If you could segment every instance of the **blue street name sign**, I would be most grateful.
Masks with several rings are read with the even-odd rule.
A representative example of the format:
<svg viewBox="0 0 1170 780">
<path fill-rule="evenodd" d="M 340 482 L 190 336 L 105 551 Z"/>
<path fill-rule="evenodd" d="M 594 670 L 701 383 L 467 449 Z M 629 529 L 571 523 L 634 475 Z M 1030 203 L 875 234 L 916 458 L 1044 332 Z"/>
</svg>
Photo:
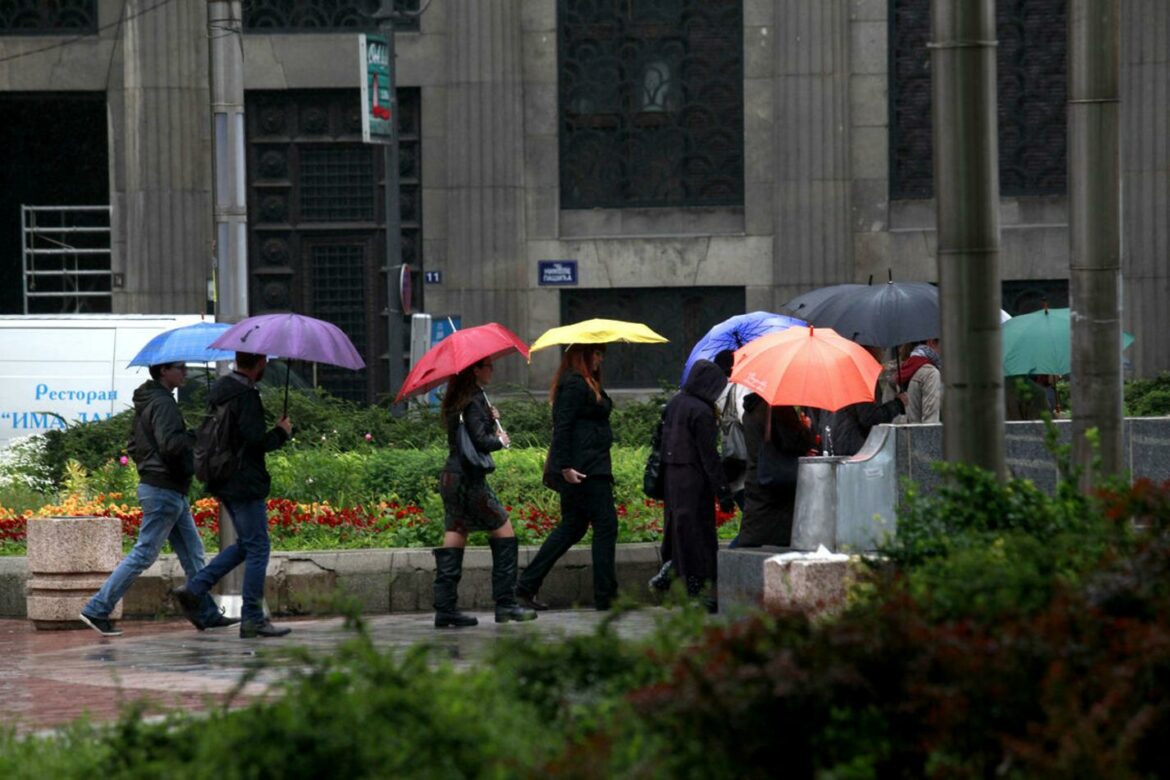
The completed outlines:
<svg viewBox="0 0 1170 780">
<path fill-rule="evenodd" d="M 578 285 L 578 264 L 576 260 L 539 260 L 538 265 L 538 284 L 543 285 Z"/>
</svg>

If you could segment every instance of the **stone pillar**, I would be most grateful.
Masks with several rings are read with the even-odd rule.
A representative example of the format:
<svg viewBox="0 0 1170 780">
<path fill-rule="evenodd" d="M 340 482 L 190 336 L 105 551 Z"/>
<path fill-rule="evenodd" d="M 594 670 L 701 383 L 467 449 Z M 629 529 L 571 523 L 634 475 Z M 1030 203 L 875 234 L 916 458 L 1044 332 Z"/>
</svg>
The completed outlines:
<svg viewBox="0 0 1170 780">
<path fill-rule="evenodd" d="M 854 281 L 850 205 L 851 188 L 849 98 L 850 70 L 849 43 L 849 3 L 844 0 L 776 0 L 775 89 L 773 104 L 774 120 L 775 204 L 773 270 L 776 306 L 807 290 L 824 285 Z"/>
<path fill-rule="evenodd" d="M 445 310 L 462 314 L 464 326 L 496 320 L 527 336 L 527 265 L 525 258 L 524 130 L 520 4 L 510 0 L 479 0 L 449 4 L 447 11 L 447 52 L 448 70 L 446 136 L 448 266 L 444 277 Z M 523 361 L 501 361 L 497 381 L 518 381 L 524 369 Z"/>
<path fill-rule="evenodd" d="M 212 252 L 210 112 L 206 2 L 155 3 L 150 0 L 126 0 L 123 25 L 121 87 L 111 98 L 111 188 L 114 271 L 124 274 L 124 288 L 115 291 L 115 311 L 129 313 L 198 313 L 205 307 Z"/>
<path fill-rule="evenodd" d="M 96 517 L 31 518 L 27 524 L 27 557 L 29 578 L 27 584 L 27 615 L 37 629 L 68 629 L 85 627 L 78 617 L 82 607 L 98 590 L 122 559 L 121 522 L 118 518 Z M 123 604 L 119 601 L 109 616 L 111 620 L 121 618 Z"/>
</svg>

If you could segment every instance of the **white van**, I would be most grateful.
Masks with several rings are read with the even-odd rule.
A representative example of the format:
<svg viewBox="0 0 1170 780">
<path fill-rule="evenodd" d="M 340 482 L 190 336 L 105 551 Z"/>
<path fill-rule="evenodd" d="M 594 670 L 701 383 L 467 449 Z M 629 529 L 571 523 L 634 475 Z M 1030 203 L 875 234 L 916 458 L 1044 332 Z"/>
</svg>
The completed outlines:
<svg viewBox="0 0 1170 780">
<path fill-rule="evenodd" d="M 142 347 L 158 333 L 201 321 L 201 315 L 20 315 L 0 316 L 0 449 L 13 439 L 76 423 L 105 419 L 133 406 L 132 391 L 150 376 L 146 368 L 127 366 Z"/>
</svg>

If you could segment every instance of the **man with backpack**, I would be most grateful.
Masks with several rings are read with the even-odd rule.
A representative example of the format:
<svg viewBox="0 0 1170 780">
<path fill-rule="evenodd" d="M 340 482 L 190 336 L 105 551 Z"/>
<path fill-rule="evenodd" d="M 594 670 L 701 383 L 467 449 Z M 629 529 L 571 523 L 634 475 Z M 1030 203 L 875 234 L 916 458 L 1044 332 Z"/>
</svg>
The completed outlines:
<svg viewBox="0 0 1170 780">
<path fill-rule="evenodd" d="M 200 470 L 208 472 L 207 489 L 229 513 L 238 537 L 236 543 L 222 550 L 209 564 L 173 592 L 190 621 L 199 627 L 199 604 L 214 585 L 240 563 L 244 564 L 242 621 L 239 635 L 244 638 L 285 636 L 291 629 L 272 624 L 263 612 L 264 585 L 270 549 L 266 500 L 272 483 L 265 463 L 265 453 L 281 448 L 291 436 L 291 423 L 283 416 L 272 429 L 265 431 L 265 413 L 256 383 L 263 377 L 267 363 L 267 356 L 237 351 L 234 371 L 218 380 L 209 394 L 209 417 L 212 421 L 200 432 Z M 230 450 L 225 458 L 222 451 L 225 447 Z"/>
<path fill-rule="evenodd" d="M 187 496 L 193 471 L 192 449 L 194 434 L 187 429 L 173 394 L 186 381 L 186 366 L 180 362 L 149 366 L 150 379 L 135 390 L 133 397 L 135 411 L 127 451 L 134 461 L 139 475 L 137 494 L 143 514 L 138 538 L 134 547 L 80 612 L 81 620 L 103 636 L 118 636 L 122 634 L 108 617 L 137 577 L 157 559 L 164 544 L 169 540 L 186 575 L 190 578 L 204 566 L 204 548 L 191 514 Z M 239 622 L 222 615 L 209 595 L 192 601 L 193 622 L 201 629 L 227 626 Z"/>
</svg>

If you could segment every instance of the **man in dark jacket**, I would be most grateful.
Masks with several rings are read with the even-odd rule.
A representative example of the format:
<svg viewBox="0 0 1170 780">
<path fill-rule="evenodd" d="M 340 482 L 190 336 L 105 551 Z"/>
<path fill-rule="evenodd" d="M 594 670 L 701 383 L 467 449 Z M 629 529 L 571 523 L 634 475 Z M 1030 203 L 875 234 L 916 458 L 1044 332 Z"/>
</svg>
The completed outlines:
<svg viewBox="0 0 1170 780">
<path fill-rule="evenodd" d="M 669 530 L 670 557 L 677 574 L 684 582 L 689 596 L 697 598 L 716 583 L 716 562 L 718 546 L 715 521 L 715 502 L 717 497 L 724 512 L 733 508 L 732 496 L 719 458 L 715 404 L 727 383 L 726 373 L 710 360 L 699 360 L 693 365 L 682 391 L 672 398 L 665 410 L 662 444 L 662 462 L 665 468 L 665 525 Z M 713 593 L 706 593 L 706 604 L 714 612 L 715 600 Z"/>
<path fill-rule="evenodd" d="M 195 575 L 204 566 L 204 548 L 191 514 L 187 496 L 193 471 L 193 433 L 187 430 L 173 394 L 186 381 L 186 366 L 180 362 L 149 366 L 150 379 L 136 389 L 133 396 L 135 411 L 128 450 L 139 473 L 138 497 L 143 516 L 136 544 L 81 612 L 81 620 L 104 636 L 119 636 L 122 632 L 109 620 L 109 615 L 136 578 L 156 560 L 164 544 L 169 540 L 187 576 Z M 238 621 L 223 616 L 208 594 L 192 603 L 200 629 L 231 625 Z"/>
<path fill-rule="evenodd" d="M 223 550 L 203 569 L 173 592 L 189 619 L 198 627 L 197 604 L 219 580 L 238 565 L 244 563 L 242 622 L 240 628 L 241 638 L 278 637 L 289 633 L 290 629 L 276 626 L 267 619 L 263 610 L 264 585 L 270 549 L 266 500 L 272 483 L 264 461 L 266 453 L 280 448 L 291 436 L 291 425 L 287 417 L 282 417 L 271 430 L 265 431 L 265 413 L 256 383 L 263 377 L 267 360 L 264 355 L 236 352 L 235 371 L 218 380 L 209 394 L 209 411 L 213 413 L 219 405 L 229 405 L 235 432 L 233 440 L 240 453 L 239 468 L 225 481 L 208 483 L 207 488 L 228 511 L 238 536 L 237 542 Z"/>
</svg>

